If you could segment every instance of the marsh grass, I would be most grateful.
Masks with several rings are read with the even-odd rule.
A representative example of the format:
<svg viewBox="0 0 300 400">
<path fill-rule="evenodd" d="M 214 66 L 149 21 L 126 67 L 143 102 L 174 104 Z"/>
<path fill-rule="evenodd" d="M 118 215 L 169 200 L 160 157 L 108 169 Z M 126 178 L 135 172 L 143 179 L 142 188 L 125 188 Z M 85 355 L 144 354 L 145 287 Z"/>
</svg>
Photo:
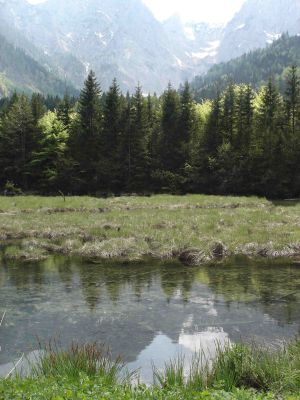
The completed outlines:
<svg viewBox="0 0 300 400">
<path fill-rule="evenodd" d="M 300 341 L 294 341 L 276 350 L 271 348 L 267 348 L 254 343 L 249 345 L 241 344 L 237 344 L 231 347 L 228 346 L 224 349 L 219 349 L 211 371 L 208 378 L 208 386 L 212 387 L 216 384 L 222 384 L 225 390 L 230 390 L 235 387 L 253 388 L 258 390 L 267 392 L 271 390 L 279 392 L 300 392 Z"/>
<path fill-rule="evenodd" d="M 44 377 L 52 377 L 56 378 L 63 377 L 67 377 L 73 379 L 78 379 L 81 374 L 91 377 L 99 378 L 103 384 L 110 386 L 119 384 L 130 385 L 132 379 L 134 379 L 136 372 L 129 373 L 126 368 L 125 364 L 120 357 L 113 359 L 108 347 L 96 343 L 84 344 L 73 343 L 67 350 L 60 349 L 56 342 L 52 341 L 44 347 L 43 351 L 44 355 L 38 359 L 32 367 L 32 373 L 35 378 Z"/>
<path fill-rule="evenodd" d="M 128 373 L 124 362 L 119 358 L 113 359 L 107 347 L 94 344 L 79 345 L 74 343 L 66 350 L 61 349 L 53 342 L 46 346 L 45 351 L 32 368 L 32 376 L 28 378 L 31 385 L 35 382 L 49 380 L 56 386 L 64 382 L 72 382 L 72 387 L 82 388 L 81 383 L 88 381 L 88 389 L 90 394 L 96 387 L 102 392 L 96 397 L 83 397 L 87 398 L 102 398 L 104 391 L 116 393 L 127 392 L 126 399 L 136 398 L 135 394 L 139 393 L 142 399 L 155 398 L 162 399 L 173 393 L 175 397 L 169 396 L 173 399 L 206 399 L 211 398 L 216 399 L 231 398 L 229 393 L 236 393 L 236 399 L 296 399 L 300 392 L 300 341 L 296 340 L 277 349 L 271 348 L 256 344 L 243 344 L 225 345 L 217 344 L 217 353 L 215 359 L 210 359 L 201 352 L 194 355 L 189 365 L 182 355 L 166 363 L 164 369 L 160 370 L 153 366 L 153 385 L 147 387 L 139 382 L 137 372 Z M 16 376 L 10 380 L 15 387 L 22 387 L 24 380 Z"/>
<path fill-rule="evenodd" d="M 154 384 L 166 388 L 179 387 L 189 390 L 202 391 L 206 389 L 213 389 L 222 390 L 229 392 L 237 388 L 252 389 L 262 392 L 287 393 L 300 393 L 300 341 L 294 341 L 278 349 L 267 348 L 256 343 L 227 345 L 216 344 L 217 352 L 216 357 L 211 361 L 202 353 L 195 354 L 190 364 L 189 370 L 187 369 L 184 357 L 180 356 L 165 364 L 164 370 L 159 370 L 153 366 Z"/>
<path fill-rule="evenodd" d="M 192 195 L 182 196 L 159 196 L 149 197 L 125 197 L 105 199 L 86 197 L 67 197 L 67 198 L 23 196 L 12 198 L 0 197 L 0 238 L 3 240 L 33 241 L 30 249 L 23 244 L 20 248 L 14 247 L 8 255 L 12 259 L 40 259 L 55 253 L 77 255 L 87 259 L 117 259 L 134 260 L 149 257 L 160 259 L 179 259 L 190 265 L 203 264 L 210 260 L 217 261 L 233 255 L 241 254 L 251 257 L 271 258 L 300 256 L 300 204 L 296 203 L 288 206 L 274 204 L 264 199 L 257 198 Z"/>
<path fill-rule="evenodd" d="M 176 358 L 166 363 L 162 370 L 158 369 L 153 363 L 153 379 L 154 385 L 158 385 L 164 388 L 181 387 L 190 390 L 203 391 L 207 386 L 206 382 L 209 368 L 209 362 L 203 352 L 198 352 L 193 355 L 188 367 L 184 356 L 180 355 Z"/>
</svg>

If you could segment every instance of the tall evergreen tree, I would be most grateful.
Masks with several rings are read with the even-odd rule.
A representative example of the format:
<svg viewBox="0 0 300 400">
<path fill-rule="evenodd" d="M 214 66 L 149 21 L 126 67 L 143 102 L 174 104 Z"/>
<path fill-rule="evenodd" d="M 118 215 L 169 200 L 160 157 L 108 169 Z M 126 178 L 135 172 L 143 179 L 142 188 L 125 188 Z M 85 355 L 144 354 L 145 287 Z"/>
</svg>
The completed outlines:
<svg viewBox="0 0 300 400">
<path fill-rule="evenodd" d="M 3 120 L 0 132 L 0 159 L 1 181 L 3 185 L 7 181 L 11 181 L 26 190 L 29 188 L 29 177 L 32 182 L 35 172 L 30 170 L 30 164 L 32 153 L 37 146 L 37 132 L 35 126 L 30 103 L 25 95 L 19 96 L 14 96 L 14 102 L 9 109 Z"/>
<path fill-rule="evenodd" d="M 178 93 L 172 87 L 170 83 L 167 89 L 164 93 L 162 99 L 162 111 L 161 126 L 162 132 L 161 136 L 160 151 L 161 165 L 163 170 L 172 172 L 173 173 L 178 173 L 183 166 L 181 139 L 179 126 L 180 118 L 180 99 Z"/>
<path fill-rule="evenodd" d="M 259 102 L 257 110 L 256 125 L 256 135 L 255 139 L 256 145 L 255 162 L 252 169 L 258 178 L 257 182 L 256 191 L 260 194 L 264 194 L 268 196 L 278 195 L 278 187 L 279 181 L 278 172 L 279 161 L 283 159 L 283 155 L 278 153 L 286 151 L 284 147 L 286 143 L 283 133 L 284 120 L 283 105 L 283 100 L 273 79 L 270 78 L 268 85 L 263 88 L 259 96 Z M 285 171 L 285 165 L 280 165 L 281 170 Z"/>
<path fill-rule="evenodd" d="M 300 167 L 298 166 L 300 157 L 300 80 L 298 70 L 296 66 L 293 66 L 289 69 L 286 81 L 285 103 L 286 107 L 286 114 L 287 130 L 289 133 L 287 147 L 286 161 L 288 170 L 287 174 L 292 178 L 289 183 L 289 187 L 292 187 L 293 193 L 298 196 L 300 193 Z"/>
<path fill-rule="evenodd" d="M 234 84 L 230 83 L 224 94 L 221 122 L 222 135 L 224 140 L 225 141 L 231 144 L 234 142 L 236 134 L 236 97 Z"/>
<path fill-rule="evenodd" d="M 120 171 L 119 165 L 121 161 L 120 158 L 121 131 L 122 106 L 120 92 L 116 79 L 114 79 L 106 95 L 104 106 L 103 129 L 101 143 L 101 158 L 100 163 L 101 167 L 102 185 L 107 190 L 117 193 L 121 184 L 119 175 Z"/>
<path fill-rule="evenodd" d="M 75 181 L 77 181 L 77 191 L 85 193 L 97 191 L 101 184 L 97 166 L 99 161 L 100 153 L 100 145 L 102 126 L 101 94 L 101 90 L 96 78 L 95 74 L 92 70 L 86 79 L 83 90 L 81 92 L 79 102 L 79 119 L 70 138 L 70 144 L 77 168 L 75 170 Z"/>
<path fill-rule="evenodd" d="M 63 123 L 66 128 L 69 128 L 71 123 L 71 115 L 70 117 L 72 107 L 71 102 L 71 100 L 69 94 L 66 92 L 63 98 L 58 107 L 57 114 L 58 119 Z"/>
<path fill-rule="evenodd" d="M 148 123 L 147 108 L 143 97 L 141 85 L 138 85 L 135 93 L 132 99 L 130 113 L 130 123 L 129 127 L 130 131 L 127 137 L 128 141 L 127 145 L 128 149 L 127 161 L 128 163 L 128 189 L 131 190 L 140 192 L 147 189 L 147 184 L 149 184 L 149 158 L 148 149 L 149 127 Z"/>
<path fill-rule="evenodd" d="M 191 161 L 191 145 L 194 139 L 197 132 L 196 114 L 195 109 L 194 103 L 189 83 L 186 81 L 180 96 L 180 125 L 179 123 L 180 137 L 183 154 L 182 164 L 184 164 Z"/>
<path fill-rule="evenodd" d="M 45 104 L 45 100 L 42 95 L 38 93 L 34 93 L 31 98 L 31 103 L 32 113 L 34 120 L 35 124 L 37 124 L 40 118 L 45 114 L 47 110 Z"/>
</svg>

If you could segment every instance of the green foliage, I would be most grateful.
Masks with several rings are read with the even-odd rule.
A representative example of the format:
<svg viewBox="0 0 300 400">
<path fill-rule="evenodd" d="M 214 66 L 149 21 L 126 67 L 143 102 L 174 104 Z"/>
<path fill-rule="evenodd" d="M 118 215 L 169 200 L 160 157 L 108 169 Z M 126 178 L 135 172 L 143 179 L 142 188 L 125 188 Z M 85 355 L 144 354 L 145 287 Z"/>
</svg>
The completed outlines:
<svg viewBox="0 0 300 400">
<path fill-rule="evenodd" d="M 266 84 L 270 76 L 274 77 L 282 93 L 284 91 L 286 76 L 286 68 L 290 65 L 299 65 L 300 59 L 300 37 L 296 36 L 291 37 L 287 34 L 285 34 L 266 48 L 252 51 L 238 58 L 225 63 L 221 63 L 214 66 L 202 77 L 200 76 L 195 78 L 191 85 L 197 101 L 208 98 L 211 99 L 215 98 L 218 93 L 226 88 L 230 82 L 237 84 L 249 84 L 257 90 L 261 85 Z"/>
<path fill-rule="evenodd" d="M 27 189 L 29 184 L 30 166 L 31 158 L 34 150 L 37 146 L 37 132 L 34 121 L 30 104 L 26 96 L 22 95 L 14 98 L 7 112 L 2 121 L 2 126 L 0 126 L 0 170 L 0 181 L 3 183 L 9 180 L 15 183 L 22 188 Z"/>
<path fill-rule="evenodd" d="M 76 190 L 81 193 L 93 192 L 97 190 L 100 184 L 100 179 L 97 168 L 97 160 L 100 154 L 100 142 L 102 127 L 101 90 L 94 72 L 90 71 L 80 95 L 79 102 L 79 117 L 70 137 L 70 146 L 76 167 L 74 171 L 74 180 L 73 184 Z"/>
<path fill-rule="evenodd" d="M 229 391 L 236 387 L 247 388 L 253 388 L 260 391 L 274 391 L 280 393 L 288 392 L 295 393 L 299 393 L 300 389 L 300 350 L 299 341 L 294 341 L 278 350 L 268 349 L 253 343 L 252 345 L 237 344 L 233 346 L 228 346 L 223 349 L 219 347 L 217 357 L 208 376 L 208 385 L 211 387 L 222 387 L 224 390 Z"/>
<path fill-rule="evenodd" d="M 31 168 L 36 174 L 40 190 L 49 191 L 53 190 L 57 192 L 65 187 L 67 180 L 66 174 L 70 166 L 70 160 L 68 160 L 67 151 L 67 145 L 69 137 L 69 134 L 67 129 L 56 113 L 49 111 L 39 120 L 38 127 L 41 132 L 38 145 L 38 149 L 32 154 Z"/>
<path fill-rule="evenodd" d="M 266 394 L 242 389 L 236 389 L 229 393 L 222 390 L 208 390 L 202 391 L 188 390 L 180 388 L 167 388 L 163 389 L 154 387 L 147 387 L 142 385 L 132 388 L 120 385 L 110 386 L 106 385 L 99 379 L 91 378 L 83 374 L 76 381 L 64 377 L 56 378 L 48 378 L 0 381 L 0 398 L 4 400 L 112 400 L 147 400 L 151 399 L 160 400 L 275 400 L 279 398 L 276 395 L 271 393 Z M 300 396 L 296 394 L 286 396 L 287 400 L 299 400 Z"/>
<path fill-rule="evenodd" d="M 284 72 L 286 81 L 284 97 L 273 77 L 256 92 L 249 84 L 236 85 L 230 82 L 223 92 L 218 92 L 213 100 L 195 104 L 188 82 L 178 93 L 170 84 L 161 97 L 143 95 L 141 86 L 137 87 L 135 94 L 123 96 L 115 79 L 107 93 L 102 93 L 95 74 L 91 71 L 77 102 L 66 93 L 63 99 L 49 96 L 45 98 L 38 94 L 32 95 L 30 105 L 27 96 L 16 94 L 0 103 L 0 182 L 2 186 L 8 181 L 14 181 L 22 190 L 33 190 L 44 194 L 60 192 L 81 194 L 118 195 L 125 193 L 194 193 L 248 195 L 260 195 L 272 198 L 298 197 L 300 192 L 300 80 L 297 68 L 292 66 Z"/>
<path fill-rule="evenodd" d="M 119 361 L 111 361 L 110 357 L 103 349 L 95 345 L 74 346 L 68 351 L 60 351 L 51 347 L 33 370 L 33 376 L 25 379 L 15 378 L 7 380 L 0 380 L 0 395 L 2 400 L 65 400 L 72 399 L 89 400 L 116 399 L 125 400 L 129 399 L 142 400 L 150 399 L 167 400 L 271 400 L 282 398 L 292 400 L 299 400 L 300 374 L 299 355 L 300 349 L 299 342 L 295 341 L 278 350 L 267 349 L 256 345 L 248 345 L 240 344 L 218 349 L 216 358 L 209 367 L 203 356 L 195 355 L 191 363 L 190 371 L 186 374 L 184 358 L 180 357 L 166 364 L 164 371 L 158 371 L 154 366 L 154 384 L 148 387 L 142 384 L 132 385 L 131 376 L 125 375 L 125 380 L 120 379 L 124 364 Z"/>
<path fill-rule="evenodd" d="M 91 344 L 85 344 L 81 345 L 73 343 L 70 348 L 66 350 L 62 350 L 54 343 L 50 343 L 44 348 L 45 354 L 33 367 L 32 375 L 38 378 L 45 377 L 67 377 L 73 379 L 79 379 L 82 374 L 91 377 L 97 377 L 104 384 L 108 386 L 115 385 L 122 382 L 124 385 L 130 383 L 130 375 L 126 375 L 124 369 L 125 365 L 120 358 L 113 360 L 108 348 L 99 345 L 95 343 Z M 121 377 L 122 373 L 124 376 L 124 382 Z"/>
</svg>

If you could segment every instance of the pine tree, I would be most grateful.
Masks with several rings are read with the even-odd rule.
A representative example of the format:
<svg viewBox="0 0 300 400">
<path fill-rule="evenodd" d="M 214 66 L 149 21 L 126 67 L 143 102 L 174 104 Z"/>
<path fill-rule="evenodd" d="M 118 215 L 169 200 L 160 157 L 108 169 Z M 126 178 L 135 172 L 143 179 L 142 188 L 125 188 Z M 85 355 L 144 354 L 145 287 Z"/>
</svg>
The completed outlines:
<svg viewBox="0 0 300 400">
<path fill-rule="evenodd" d="M 128 166 L 128 189 L 131 191 L 136 191 L 140 192 L 146 189 L 149 183 L 149 162 L 148 145 L 149 129 L 147 111 L 144 98 L 143 99 L 142 89 L 139 84 L 132 99 L 130 113 L 130 123 L 129 127 L 130 131 L 128 137 L 128 154 L 127 158 Z"/>
<path fill-rule="evenodd" d="M 293 66 L 289 69 L 286 81 L 285 103 L 286 109 L 286 114 L 287 130 L 289 133 L 286 155 L 287 161 L 287 175 L 291 177 L 299 177 L 290 180 L 289 186 L 297 196 L 300 192 L 300 169 L 298 166 L 298 161 L 300 157 L 300 82 L 298 70 L 296 66 Z"/>
<path fill-rule="evenodd" d="M 262 145 L 262 149 L 264 153 L 267 157 L 272 155 L 273 150 L 275 147 L 278 136 L 278 132 L 283 126 L 283 102 L 278 90 L 272 78 L 270 78 L 267 86 L 262 89 L 260 96 L 260 103 L 258 107 L 257 114 L 257 124 L 256 129 L 261 135 Z"/>
<path fill-rule="evenodd" d="M 180 132 L 179 124 L 180 120 L 180 99 L 177 92 L 172 87 L 170 83 L 167 89 L 164 93 L 162 99 L 162 110 L 161 127 L 162 131 L 161 135 L 160 152 L 161 165 L 163 170 L 172 172 L 173 173 L 179 173 L 184 164 L 182 154 L 182 150 Z"/>
<path fill-rule="evenodd" d="M 259 104 L 257 110 L 256 123 L 255 130 L 256 128 L 255 146 L 256 148 L 255 161 L 252 167 L 253 172 L 258 178 L 256 186 L 258 194 L 262 194 L 270 196 L 278 195 L 278 184 L 280 183 L 278 177 L 278 164 L 283 158 L 282 154 L 279 156 L 278 150 L 284 152 L 286 142 L 283 133 L 284 121 L 283 104 L 283 100 L 275 84 L 273 79 L 270 79 L 267 86 L 262 89 L 259 98 Z M 281 171 L 285 170 L 285 165 L 280 164 Z M 281 145 L 277 145 L 280 141 Z"/>
<path fill-rule="evenodd" d="M 31 103 L 32 113 L 34 120 L 35 124 L 37 124 L 40 118 L 45 114 L 47 110 L 45 104 L 45 100 L 42 95 L 38 93 L 34 93 L 31 98 Z"/>
<path fill-rule="evenodd" d="M 72 107 L 71 102 L 71 100 L 69 94 L 66 92 L 63 98 L 58 107 L 57 114 L 58 119 L 63 123 L 66 128 L 69 128 L 71 123 L 71 118 L 70 116 Z"/>
<path fill-rule="evenodd" d="M 254 97 L 253 88 L 249 85 L 240 85 L 238 90 L 237 101 L 237 123 L 237 129 L 236 138 L 234 144 L 235 149 L 244 156 L 249 153 L 253 130 L 254 104 L 253 106 Z"/>
<path fill-rule="evenodd" d="M 223 141 L 222 133 L 221 120 L 221 114 L 222 110 L 221 105 L 221 98 L 219 94 L 218 95 L 212 104 L 212 109 L 208 119 L 205 132 L 203 138 L 203 144 L 202 142 L 203 149 L 207 156 L 212 156 L 212 157 L 217 155 L 218 149 L 221 145 Z"/>
<path fill-rule="evenodd" d="M 101 142 L 101 155 L 102 155 L 100 163 L 101 167 L 102 182 L 102 186 L 107 190 L 115 192 L 118 192 L 120 184 L 119 170 L 120 158 L 119 154 L 120 150 L 121 132 L 121 125 L 122 109 L 120 91 L 116 79 L 114 79 L 105 98 L 103 124 L 103 130 Z"/>
<path fill-rule="evenodd" d="M 186 162 L 190 162 L 191 158 L 191 145 L 195 137 L 197 130 L 196 116 L 193 98 L 190 89 L 190 85 L 186 81 L 180 96 L 180 121 L 179 126 L 180 134 L 180 138 L 183 154 L 182 164 L 184 165 Z"/>
<path fill-rule="evenodd" d="M 101 184 L 98 172 L 98 166 L 100 154 L 100 145 L 102 126 L 101 91 L 95 75 L 92 70 L 86 79 L 83 90 L 81 92 L 79 102 L 79 118 L 78 123 L 74 128 L 73 132 L 70 139 L 70 145 L 77 167 L 74 173 L 74 177 L 77 182 L 76 187 L 76 191 L 84 193 L 95 192 Z"/>
<path fill-rule="evenodd" d="M 30 103 L 24 94 L 19 96 L 14 96 L 14 102 L 10 107 L 4 118 L 0 133 L 0 158 L 1 182 L 3 185 L 7 181 L 11 181 L 26 190 L 29 188 L 29 180 L 32 185 L 35 171 L 30 171 L 29 167 L 31 159 L 32 153 L 37 146 L 37 132 L 35 126 Z M 30 172 L 32 176 L 30 178 Z"/>
<path fill-rule="evenodd" d="M 221 122 L 221 128 L 222 132 L 223 140 L 231 144 L 234 142 L 236 134 L 236 99 L 235 88 L 232 82 L 225 91 L 224 96 L 223 102 L 223 106 Z"/>
</svg>

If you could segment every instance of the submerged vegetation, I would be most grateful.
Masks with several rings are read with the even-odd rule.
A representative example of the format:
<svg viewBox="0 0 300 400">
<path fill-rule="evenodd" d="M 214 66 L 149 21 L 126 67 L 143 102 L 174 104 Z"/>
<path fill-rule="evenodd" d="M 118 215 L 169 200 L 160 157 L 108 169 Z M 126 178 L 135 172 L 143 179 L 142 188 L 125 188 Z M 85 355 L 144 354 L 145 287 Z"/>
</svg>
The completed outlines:
<svg viewBox="0 0 300 400">
<path fill-rule="evenodd" d="M 299 211 L 300 205 L 296 202 L 275 203 L 260 198 L 206 196 L 202 195 L 176 196 L 161 195 L 149 197 L 120 197 L 105 199 L 86 197 L 48 197 L 20 196 L 12 198 L 4 197 L 0 198 L 0 237 L 2 241 L 2 257 L 6 260 L 38 261 L 46 258 L 52 254 L 60 254 L 82 257 L 88 259 L 106 259 L 137 260 L 147 257 L 158 259 L 178 259 L 186 265 L 196 265 L 221 260 L 234 255 L 243 255 L 251 257 L 265 257 L 269 258 L 294 257 L 300 255 L 299 228 L 300 224 Z"/>
<path fill-rule="evenodd" d="M 188 370 L 182 357 L 166 364 L 164 369 L 160 371 L 153 367 L 154 382 L 152 386 L 146 386 L 138 382 L 137 373 L 125 374 L 125 378 L 120 379 L 125 366 L 120 360 L 112 361 L 108 352 L 96 344 L 90 345 L 74 345 L 68 350 L 60 350 L 56 347 L 48 347 L 45 354 L 33 369 L 32 377 L 22 378 L 18 377 L 0 381 L 0 395 L 2 400 L 21 399 L 42 400 L 81 399 L 91 400 L 114 399 L 199 399 L 257 400 L 270 399 L 299 399 L 300 385 L 300 346 L 299 341 L 295 341 L 279 349 L 268 349 L 252 344 L 226 345 L 224 349 L 219 346 L 215 360 L 208 360 L 201 354 L 195 355 Z"/>
</svg>

